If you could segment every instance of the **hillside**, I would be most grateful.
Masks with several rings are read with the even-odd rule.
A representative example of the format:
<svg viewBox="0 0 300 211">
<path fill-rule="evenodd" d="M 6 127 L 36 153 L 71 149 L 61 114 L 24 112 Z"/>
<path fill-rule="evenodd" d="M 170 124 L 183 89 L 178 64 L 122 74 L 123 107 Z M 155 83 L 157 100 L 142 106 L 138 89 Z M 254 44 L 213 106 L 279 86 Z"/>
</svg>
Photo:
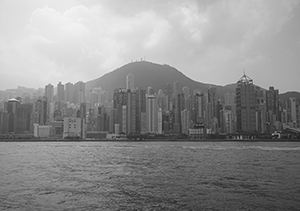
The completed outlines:
<svg viewBox="0 0 300 211">
<path fill-rule="evenodd" d="M 142 87 L 146 89 L 150 85 L 156 92 L 160 89 L 164 90 L 167 83 L 169 83 L 173 86 L 173 81 L 178 81 L 181 89 L 184 86 L 188 86 L 191 91 L 195 89 L 199 89 L 204 92 L 211 86 L 216 86 L 217 88 L 218 97 L 223 99 L 225 92 L 235 92 L 235 84 L 228 85 L 224 86 L 219 86 L 198 82 L 191 79 L 186 76 L 181 72 L 175 68 L 168 65 L 162 65 L 144 61 L 134 62 L 125 65 L 111 72 L 106 74 L 99 78 L 86 82 L 86 91 L 95 87 L 100 87 L 105 90 L 109 92 L 109 96 L 111 96 L 115 88 L 125 88 L 126 80 L 126 76 L 130 73 L 134 75 L 134 79 L 135 87 Z"/>
<path fill-rule="evenodd" d="M 293 97 L 299 100 L 300 100 L 300 93 L 295 91 L 291 91 L 293 92 L 288 92 L 280 94 L 279 95 L 279 99 L 283 102 L 289 100 L 289 98 Z"/>
</svg>

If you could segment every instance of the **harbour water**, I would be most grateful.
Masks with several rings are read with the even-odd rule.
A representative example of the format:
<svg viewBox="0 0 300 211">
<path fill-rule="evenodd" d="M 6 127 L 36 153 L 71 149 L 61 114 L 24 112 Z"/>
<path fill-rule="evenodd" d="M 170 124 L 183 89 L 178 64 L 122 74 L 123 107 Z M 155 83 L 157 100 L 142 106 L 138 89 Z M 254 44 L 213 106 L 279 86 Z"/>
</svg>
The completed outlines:
<svg viewBox="0 0 300 211">
<path fill-rule="evenodd" d="M 300 210 L 300 143 L 296 142 L 74 142 L 12 142 L 1 142 L 0 147 L 0 210 Z"/>
</svg>

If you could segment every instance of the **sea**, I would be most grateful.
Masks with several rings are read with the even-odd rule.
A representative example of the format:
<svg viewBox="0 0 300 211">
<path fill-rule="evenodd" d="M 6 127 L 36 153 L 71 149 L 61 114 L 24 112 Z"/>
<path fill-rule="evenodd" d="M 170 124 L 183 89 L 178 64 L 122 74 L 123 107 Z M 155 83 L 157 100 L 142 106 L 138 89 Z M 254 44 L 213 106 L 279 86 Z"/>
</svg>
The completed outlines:
<svg viewBox="0 0 300 211">
<path fill-rule="evenodd" d="M 300 142 L 244 142 L 239 142 L 0 142 L 0 210 L 90 210 L 237 210 L 276 210 L 281 211 L 300 210 Z"/>
</svg>

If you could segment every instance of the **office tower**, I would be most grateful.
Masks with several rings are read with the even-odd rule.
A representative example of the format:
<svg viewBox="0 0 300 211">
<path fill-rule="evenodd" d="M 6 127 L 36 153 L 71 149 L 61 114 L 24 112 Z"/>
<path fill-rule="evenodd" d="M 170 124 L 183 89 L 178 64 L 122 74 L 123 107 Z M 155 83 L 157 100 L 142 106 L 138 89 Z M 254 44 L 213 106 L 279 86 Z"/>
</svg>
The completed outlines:
<svg viewBox="0 0 300 211">
<path fill-rule="evenodd" d="M 289 106 L 288 110 L 291 112 L 289 112 L 290 114 L 290 120 L 289 122 L 297 123 L 297 102 L 296 98 L 292 97 L 290 97 L 289 100 Z"/>
<path fill-rule="evenodd" d="M 133 90 L 134 88 L 134 75 L 130 73 L 126 76 L 126 87 L 127 91 L 128 89 Z"/>
<path fill-rule="evenodd" d="M 7 101 L 9 102 L 5 102 L 4 107 L 8 114 L 8 133 L 15 133 L 16 131 L 16 118 L 17 108 L 20 104 L 21 103 L 17 100 L 15 99 L 11 99 Z"/>
<path fill-rule="evenodd" d="M 79 115 L 77 115 L 77 118 L 80 118 L 84 120 L 84 122 L 86 122 L 87 108 L 87 104 L 85 103 L 81 103 L 80 106 Z"/>
<path fill-rule="evenodd" d="M 157 127 L 158 134 L 162 134 L 163 132 L 163 119 L 162 110 L 160 107 L 158 110 L 158 116 L 157 121 L 158 129 Z"/>
<path fill-rule="evenodd" d="M 84 103 L 85 101 L 85 83 L 81 82 L 83 81 L 78 81 L 80 82 L 75 83 L 74 87 L 75 91 L 75 103 L 77 104 Z"/>
<path fill-rule="evenodd" d="M 0 134 L 4 134 L 8 133 L 9 117 L 9 115 L 7 111 L 3 109 L 4 110 L 0 109 Z"/>
<path fill-rule="evenodd" d="M 206 101 L 207 109 L 206 107 L 207 112 L 208 124 L 210 124 L 213 118 L 216 117 L 217 117 L 216 104 L 217 101 L 216 96 L 216 87 L 210 87 L 207 91 L 207 96 Z"/>
<path fill-rule="evenodd" d="M 194 116 L 195 114 L 194 121 L 196 123 L 202 123 L 202 125 L 205 121 L 205 106 L 204 95 L 199 92 L 200 93 L 196 93 L 195 98 L 195 105 L 194 107 L 195 111 Z"/>
<path fill-rule="evenodd" d="M 65 101 L 67 102 L 74 103 L 75 101 L 75 92 L 73 83 L 68 82 L 70 83 L 65 84 Z"/>
<path fill-rule="evenodd" d="M 49 103 L 53 102 L 54 88 L 52 84 L 49 84 L 45 86 L 45 96 L 47 100 L 48 104 Z"/>
<path fill-rule="evenodd" d="M 155 96 L 153 95 L 147 95 L 146 104 L 146 128 L 147 132 L 153 133 L 157 133 L 158 128 L 156 127 L 158 126 L 157 123 L 158 114 L 157 105 L 157 100 Z"/>
<path fill-rule="evenodd" d="M 132 91 L 130 90 L 132 89 L 128 89 L 127 92 L 127 98 L 126 111 L 127 117 L 126 132 L 127 136 L 129 134 L 136 134 L 136 93 Z"/>
<path fill-rule="evenodd" d="M 146 90 L 141 88 L 137 88 L 135 92 L 136 92 L 136 130 L 137 134 L 140 134 L 142 131 L 142 117 L 146 112 Z"/>
<path fill-rule="evenodd" d="M 34 109 L 35 115 L 35 121 L 33 121 L 39 125 L 46 125 L 47 119 L 47 101 L 46 97 L 42 98 L 39 98 L 35 103 Z"/>
<path fill-rule="evenodd" d="M 117 123 L 117 109 L 111 108 L 109 112 L 109 133 L 113 133 L 118 134 L 119 132 L 115 130 L 116 127 L 115 126 Z"/>
<path fill-rule="evenodd" d="M 33 104 L 29 103 L 25 104 L 21 104 L 17 107 L 16 118 L 16 122 L 15 120 L 16 126 L 16 132 L 17 134 L 21 134 L 28 133 L 28 132 L 33 134 L 33 114 L 32 116 L 33 110 Z"/>
<path fill-rule="evenodd" d="M 117 110 L 117 121 L 116 123 L 120 125 L 120 132 L 126 132 L 126 120 L 123 128 L 123 115 L 127 116 L 126 115 L 126 109 L 124 115 L 123 106 L 127 107 L 126 106 L 127 102 L 127 93 L 126 89 L 123 89 L 119 88 L 114 90 L 113 99 L 113 108 Z M 125 128 L 125 131 L 122 130 Z"/>
<path fill-rule="evenodd" d="M 181 111 L 185 109 L 185 104 L 184 93 L 180 93 L 182 94 L 178 94 L 176 99 L 177 99 L 175 110 L 174 113 L 175 111 L 175 123 L 178 124 L 179 128 L 179 131 L 176 131 L 180 133 L 181 131 Z"/>
<path fill-rule="evenodd" d="M 188 130 L 190 126 L 190 111 L 189 111 L 186 109 L 185 109 L 181 111 L 181 132 L 185 134 L 188 134 Z"/>
<path fill-rule="evenodd" d="M 237 132 L 255 132 L 256 128 L 256 111 L 255 92 L 253 82 L 253 80 L 244 74 L 238 81 L 237 83 L 236 94 L 236 104 L 237 126 Z"/>
<path fill-rule="evenodd" d="M 171 101 L 172 101 L 172 91 L 171 84 L 167 83 L 165 86 L 165 92 L 164 90 L 166 97 L 166 109 L 169 110 L 169 106 Z"/>
<path fill-rule="evenodd" d="M 64 86 L 60 81 L 57 86 L 57 101 L 61 101 L 64 102 L 65 100 L 65 88 Z"/>
<path fill-rule="evenodd" d="M 122 117 L 121 121 L 122 125 L 121 124 L 122 128 L 122 132 L 125 133 L 126 133 L 127 125 L 127 110 L 126 105 L 122 105 L 122 114 L 121 112 Z"/>
<path fill-rule="evenodd" d="M 281 117 L 279 109 L 279 90 L 275 89 L 273 88 L 275 87 L 269 87 L 269 90 L 266 91 L 266 108 L 268 116 L 267 117 L 267 121 L 268 121 L 273 124 L 276 122 L 274 121 L 281 121 Z"/>
<path fill-rule="evenodd" d="M 11 133 L 21 134 L 31 132 L 33 133 L 33 114 L 32 116 L 33 110 L 33 104 L 21 104 L 18 100 L 14 99 L 12 99 L 5 103 L 5 109 L 8 113 L 8 132 Z"/>
</svg>

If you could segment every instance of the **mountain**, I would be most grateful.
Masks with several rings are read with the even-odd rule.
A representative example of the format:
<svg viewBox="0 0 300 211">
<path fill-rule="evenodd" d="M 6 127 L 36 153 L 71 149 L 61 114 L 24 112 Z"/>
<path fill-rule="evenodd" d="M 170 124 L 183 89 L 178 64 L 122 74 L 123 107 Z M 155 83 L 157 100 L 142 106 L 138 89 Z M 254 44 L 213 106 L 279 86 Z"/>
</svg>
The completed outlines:
<svg viewBox="0 0 300 211">
<path fill-rule="evenodd" d="M 108 92 L 110 97 L 111 97 L 114 89 L 119 88 L 126 88 L 126 76 L 130 73 L 134 75 L 134 83 L 135 87 L 141 87 L 147 89 L 148 86 L 151 86 L 156 92 L 160 89 L 165 90 L 165 84 L 170 83 L 173 89 L 173 82 L 178 81 L 181 89 L 184 86 L 188 86 L 191 92 L 195 89 L 200 89 L 203 93 L 211 86 L 217 87 L 218 98 L 224 98 L 225 93 L 229 92 L 230 93 L 235 92 L 236 85 L 232 84 L 224 86 L 220 86 L 198 82 L 191 79 L 175 68 L 165 64 L 163 65 L 158 64 L 145 61 L 135 62 L 129 63 L 119 68 L 96 79 L 86 82 L 86 90 L 90 90 L 96 87 L 100 87 Z"/>
<path fill-rule="evenodd" d="M 279 95 L 279 99 L 283 102 L 289 100 L 289 98 L 293 97 L 299 100 L 300 100 L 300 93 L 295 91 L 291 91 L 293 92 L 288 92 L 280 94 Z"/>
<path fill-rule="evenodd" d="M 175 68 L 165 64 L 164 65 L 153 63 L 146 61 L 140 61 L 136 62 L 129 63 L 102 76 L 96 79 L 86 82 L 86 89 L 87 91 L 96 87 L 100 87 L 108 92 L 110 97 L 112 97 L 113 90 L 117 88 L 126 88 L 126 76 L 130 73 L 134 75 L 134 81 L 135 87 L 141 87 L 145 89 L 150 85 L 156 92 L 160 89 L 165 90 L 165 84 L 170 83 L 173 90 L 173 82 L 178 81 L 181 89 L 184 86 L 188 86 L 191 92 L 195 89 L 199 89 L 204 92 L 211 86 L 217 87 L 217 97 L 224 100 L 224 96 L 227 92 L 234 93 L 236 88 L 236 84 L 230 84 L 223 86 L 216 85 L 199 82 L 191 79 Z M 294 97 L 300 100 L 300 92 L 287 92 L 279 95 L 279 99 L 283 101 L 287 101 L 290 97 Z"/>
</svg>

